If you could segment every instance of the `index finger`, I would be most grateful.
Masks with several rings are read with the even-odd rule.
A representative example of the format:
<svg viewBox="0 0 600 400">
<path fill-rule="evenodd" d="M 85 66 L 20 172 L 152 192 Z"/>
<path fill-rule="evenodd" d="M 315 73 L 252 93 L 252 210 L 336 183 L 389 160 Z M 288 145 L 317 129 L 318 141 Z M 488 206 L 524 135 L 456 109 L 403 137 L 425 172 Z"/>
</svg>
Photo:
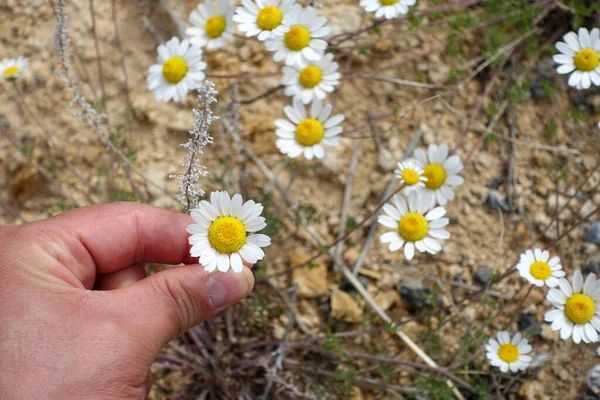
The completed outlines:
<svg viewBox="0 0 600 400">
<path fill-rule="evenodd" d="M 86 207 L 69 211 L 47 220 L 37 223 L 49 230 L 65 243 L 76 261 L 71 269 L 84 285 L 97 274 L 111 273 L 137 263 L 150 262 L 170 264 L 186 264 L 197 263 L 197 258 L 193 258 L 189 255 L 188 234 L 185 228 L 194 221 L 190 216 L 175 212 L 138 203 L 121 202 Z"/>
</svg>

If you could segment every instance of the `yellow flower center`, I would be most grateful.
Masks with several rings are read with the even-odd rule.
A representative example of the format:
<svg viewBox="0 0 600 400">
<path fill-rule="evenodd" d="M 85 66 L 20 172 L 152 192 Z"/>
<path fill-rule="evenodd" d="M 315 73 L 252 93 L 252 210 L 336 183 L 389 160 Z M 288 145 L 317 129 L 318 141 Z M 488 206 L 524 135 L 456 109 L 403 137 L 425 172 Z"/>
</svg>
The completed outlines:
<svg viewBox="0 0 600 400">
<path fill-rule="evenodd" d="M 402 173 L 402 178 L 406 185 L 413 185 L 417 184 L 419 180 L 419 176 L 417 172 L 413 170 L 409 169 L 405 169 Z"/>
<path fill-rule="evenodd" d="M 226 21 L 224 17 L 219 15 L 220 16 L 213 16 L 208 19 L 205 24 L 205 30 L 206 34 L 209 38 L 214 39 L 220 37 L 224 31 L 226 27 Z"/>
<path fill-rule="evenodd" d="M 444 183 L 446 179 L 446 172 L 441 164 L 428 164 L 424 170 L 424 174 L 427 179 L 425 184 L 428 189 L 435 190 L 440 188 Z"/>
<path fill-rule="evenodd" d="M 311 39 L 310 33 L 308 29 L 303 26 L 297 25 L 292 27 L 285 35 L 285 45 L 291 50 L 295 51 L 299 51 L 306 47 L 309 43 Z"/>
<path fill-rule="evenodd" d="M 187 73 L 188 69 L 187 62 L 181 57 L 172 57 L 166 61 L 163 65 L 163 75 L 166 81 L 172 84 L 176 84 L 184 78 Z"/>
<path fill-rule="evenodd" d="M 225 254 L 229 254 L 237 252 L 246 242 L 246 232 L 245 227 L 239 219 L 232 217 L 218 217 L 211 225 L 208 230 L 208 238 L 212 247 L 220 253 Z"/>
<path fill-rule="evenodd" d="M 389 6 L 394 4 L 398 2 L 398 0 L 380 0 L 380 4 L 383 6 Z"/>
<path fill-rule="evenodd" d="M 498 354 L 499 358 L 508 363 L 512 363 L 517 361 L 519 357 L 519 352 L 518 348 L 514 345 L 510 343 L 502 345 L 499 349 Z"/>
<path fill-rule="evenodd" d="M 301 123 L 297 125 L 295 137 L 296 137 L 297 142 L 304 146 L 311 146 L 318 143 L 323 139 L 324 135 L 324 127 L 318 120 L 314 119 L 304 119 Z"/>
<path fill-rule="evenodd" d="M 589 48 L 578 51 L 574 58 L 574 63 L 578 70 L 587 72 L 592 71 L 597 67 L 600 62 L 599 54 L 594 50 Z"/>
<path fill-rule="evenodd" d="M 256 22 L 258 27 L 263 30 L 272 30 L 278 27 L 281 23 L 283 16 L 282 12 L 276 7 L 272 6 L 268 6 L 260 9 Z"/>
<path fill-rule="evenodd" d="M 398 233 L 403 239 L 407 241 L 414 242 L 421 240 L 425 237 L 428 231 L 428 224 L 424 216 L 420 214 L 416 213 L 408 213 L 402 217 L 398 224 Z"/>
<path fill-rule="evenodd" d="M 570 321 L 575 324 L 584 324 L 591 320 L 594 315 L 595 311 L 595 306 L 594 302 L 591 297 L 585 294 L 575 294 L 566 301 L 565 308 L 565 314 Z"/>
<path fill-rule="evenodd" d="M 322 73 L 321 69 L 315 66 L 309 66 L 300 71 L 299 81 L 302 86 L 309 89 L 314 87 L 318 85 L 321 81 L 322 77 Z"/>
<path fill-rule="evenodd" d="M 8 68 L 3 71 L 3 76 L 9 78 L 7 77 L 11 77 L 15 75 L 19 72 L 19 68 L 17 66 L 13 66 Z"/>
<path fill-rule="evenodd" d="M 551 276 L 552 272 L 550 267 L 546 262 L 538 261 L 533 262 L 530 267 L 530 272 L 531 274 L 535 279 L 544 280 L 548 279 Z"/>
</svg>

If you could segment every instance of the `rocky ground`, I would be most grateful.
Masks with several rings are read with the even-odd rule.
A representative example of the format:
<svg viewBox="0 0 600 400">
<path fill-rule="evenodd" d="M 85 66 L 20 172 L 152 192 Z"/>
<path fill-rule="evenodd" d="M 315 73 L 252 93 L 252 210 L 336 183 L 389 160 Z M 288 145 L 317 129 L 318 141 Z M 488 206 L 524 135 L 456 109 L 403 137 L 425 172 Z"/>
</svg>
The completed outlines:
<svg viewBox="0 0 600 400">
<path fill-rule="evenodd" d="M 551 58 L 545 50 L 526 57 L 519 49 L 502 72 L 494 76 L 485 71 L 457 90 L 419 88 L 360 78 L 359 73 L 450 86 L 453 68 L 472 70 L 480 61 L 478 32 L 467 33 L 460 42 L 469 58 L 458 62 L 443 50 L 451 33 L 444 21 L 425 18 L 422 28 L 414 29 L 406 21 L 344 43 L 336 54 L 347 77 L 331 98 L 335 111 L 346 114 L 341 146 L 329 149 L 323 162 L 288 161 L 275 148 L 274 120 L 283 116 L 282 107 L 290 101 L 280 91 L 240 108 L 243 143 L 271 170 L 295 208 L 287 208 L 281 195 L 257 165 L 246 158 L 220 125 L 214 127 L 215 144 L 203 156 L 211 175 L 202 183 L 205 190 L 228 189 L 266 202 L 274 224 L 281 224 L 262 266 L 256 270 L 259 280 L 255 294 L 235 311 L 249 317 L 238 325 L 245 345 L 273 340 L 303 341 L 308 335 L 288 326 L 289 315 L 265 277 L 289 300 L 294 297 L 285 288 L 297 285 L 297 316 L 313 336 L 354 332 L 342 340 L 340 351 L 387 355 L 417 361 L 410 351 L 384 328 L 325 256 L 307 266 L 275 275 L 310 258 L 319 249 L 307 231 L 308 225 L 329 244 L 336 240 L 351 156 L 356 145 L 361 147 L 348 210 L 349 229 L 378 206 L 396 164 L 417 134 L 421 148 L 432 143 L 447 143 L 465 161 L 465 182 L 448 208 L 452 236 L 438 257 L 417 257 L 410 263 L 375 240 L 364 260 L 358 277 L 381 308 L 443 366 L 459 360 L 455 373 L 471 382 L 471 377 L 509 389 L 508 397 L 529 399 L 572 398 L 585 392 L 585 374 L 598 362 L 595 346 L 562 341 L 542 321 L 548 307 L 543 290 L 535 288 L 525 297 L 530 285 L 514 274 L 496 284 L 484 299 L 460 301 L 514 266 L 520 253 L 531 246 L 550 247 L 559 255 L 569 275 L 576 269 L 600 274 L 600 221 L 592 213 L 600 204 L 599 136 L 600 90 L 568 91 L 565 78 L 555 75 Z M 92 128 L 86 127 L 69 106 L 72 95 L 54 72 L 59 65 L 52 47 L 55 21 L 51 0 L 9 1 L 0 6 L 0 49 L 3 56 L 28 56 L 31 66 L 15 87 L 1 81 L 0 124 L 2 136 L 0 182 L 0 224 L 7 225 L 44 218 L 72 207 L 119 199 L 134 200 L 138 189 L 143 200 L 160 207 L 181 210 L 176 199 L 177 183 L 167 177 L 179 172 L 183 151 L 179 149 L 193 123 L 193 97 L 184 105 L 156 103 L 146 87 L 146 73 L 156 56 L 157 40 L 177 35 L 177 24 L 159 1 L 119 1 L 116 10 L 121 43 L 117 44 L 110 2 L 95 2 L 96 32 L 100 45 L 105 104 L 113 135 L 144 176 L 118 168 L 113 177 L 109 155 Z M 219 101 L 224 108 L 230 100 L 230 86 L 239 79 L 239 99 L 251 99 L 278 84 L 278 66 L 259 42 L 237 37 L 223 49 L 206 54 L 209 75 L 220 92 Z M 540 366 L 511 382 L 488 368 L 481 345 L 470 350 L 467 364 L 459 361 L 465 345 L 504 328 L 529 330 Z M 82 92 L 97 105 L 102 93 L 88 2 L 78 0 L 68 6 L 69 26 L 73 40 L 73 65 Z M 201 393 L 189 368 L 156 368 L 154 398 L 186 398 Z M 318 1 L 334 35 L 364 27 L 371 21 L 353 1 Z M 386 398 L 384 389 L 354 382 L 347 393 L 321 380 L 313 381 L 290 367 L 280 374 L 306 394 L 325 386 L 329 397 Z M 344 365 L 304 349 L 288 356 L 331 372 L 344 371 Z M 360 228 L 349 237 L 342 252 L 346 264 L 355 265 L 368 231 Z M 399 366 L 386 377 L 388 383 L 415 386 L 423 383 Z M 510 100 L 511 86 L 530 78 L 524 101 L 515 106 Z M 170 12 L 185 17 L 195 5 L 193 1 L 172 3 Z M 257 368 L 248 381 L 264 382 L 265 369 Z M 358 374 L 386 380 L 363 365 Z M 293 397 L 283 383 L 277 383 L 282 397 Z M 488 97 L 481 96 L 491 80 L 495 86 Z M 215 335 L 231 343 L 231 332 Z M 439 2 L 422 2 L 418 6 L 429 9 Z M 549 92 L 541 82 L 552 82 L 556 89 Z M 224 317 L 215 326 L 231 326 Z M 128 79 L 124 78 L 120 61 L 124 62 Z M 422 318 L 433 309 L 435 318 Z M 493 104 L 501 113 L 490 112 Z"/>
</svg>

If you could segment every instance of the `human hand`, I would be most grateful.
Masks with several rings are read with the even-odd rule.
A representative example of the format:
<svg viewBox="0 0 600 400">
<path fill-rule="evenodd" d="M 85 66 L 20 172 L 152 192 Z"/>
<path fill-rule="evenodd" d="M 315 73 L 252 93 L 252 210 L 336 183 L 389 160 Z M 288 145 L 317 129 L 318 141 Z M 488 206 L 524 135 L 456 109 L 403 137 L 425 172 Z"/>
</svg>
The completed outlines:
<svg viewBox="0 0 600 400">
<path fill-rule="evenodd" d="M 73 210 L 46 220 L 13 227 L 0 228 L 0 399 L 138 399 L 147 397 L 151 383 L 150 365 L 165 344 L 182 333 L 246 297 L 254 285 L 253 273 L 246 267 L 239 273 L 208 273 L 189 256 L 186 226 L 193 222 L 189 216 L 136 203 L 112 203 Z M 171 269 L 146 277 L 142 262 L 188 265 Z"/>
</svg>

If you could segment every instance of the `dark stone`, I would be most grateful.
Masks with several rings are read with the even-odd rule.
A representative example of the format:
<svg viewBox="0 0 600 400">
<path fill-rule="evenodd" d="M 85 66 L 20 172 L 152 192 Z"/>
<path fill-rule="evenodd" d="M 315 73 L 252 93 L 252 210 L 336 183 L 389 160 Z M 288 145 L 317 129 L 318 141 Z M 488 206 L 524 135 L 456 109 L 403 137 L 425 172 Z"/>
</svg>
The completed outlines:
<svg viewBox="0 0 600 400">
<path fill-rule="evenodd" d="M 414 312 L 422 309 L 426 307 L 430 307 L 434 305 L 434 303 L 441 304 L 441 299 L 425 286 L 421 280 L 409 279 L 411 280 L 406 280 L 401 283 L 399 292 L 401 297 L 404 302 L 408 303 L 409 307 L 408 306 L 409 311 Z"/>
<path fill-rule="evenodd" d="M 343 278 L 340 283 L 340 289 L 350 294 L 354 293 L 358 293 L 354 287 L 349 281 L 344 278 Z M 362 284 L 362 286 L 366 288 L 369 282 L 369 278 L 363 275 L 358 274 L 357 277 L 358 281 Z"/>
<path fill-rule="evenodd" d="M 462 283 L 467 283 L 462 274 L 463 273 L 457 273 L 453 278 L 454 281 Z"/>
<path fill-rule="evenodd" d="M 548 98 L 548 93 L 546 89 L 549 85 L 553 85 L 552 80 L 545 77 L 536 76 L 532 79 L 530 89 L 531 96 L 536 100 L 542 100 Z"/>
<path fill-rule="evenodd" d="M 485 285 L 491 281 L 493 271 L 489 266 L 485 265 L 480 265 L 476 271 L 473 275 L 473 280 L 478 283 L 482 285 Z"/>
<path fill-rule="evenodd" d="M 600 244 L 600 221 L 595 221 L 597 222 L 592 223 L 586 232 L 586 241 L 590 243 L 599 244 Z"/>
<path fill-rule="evenodd" d="M 586 377 L 586 384 L 590 392 L 597 394 L 600 394 L 600 364 L 597 364 L 589 370 Z"/>
<path fill-rule="evenodd" d="M 517 316 L 517 321 L 518 327 L 520 332 L 528 331 L 536 335 L 541 335 L 541 327 L 538 323 L 534 313 L 530 311 L 520 311 Z"/>
<path fill-rule="evenodd" d="M 489 181 L 488 186 L 490 189 L 497 190 L 505 183 L 505 178 L 502 176 L 495 176 Z"/>
<path fill-rule="evenodd" d="M 582 271 L 584 276 L 586 276 L 591 273 L 596 275 L 600 275 L 600 264 L 597 260 L 592 260 L 586 264 L 583 268 Z"/>
<path fill-rule="evenodd" d="M 511 211 L 509 204 L 508 206 L 508 201 L 505 195 L 501 194 L 498 190 L 491 189 L 488 194 L 485 201 L 486 206 L 491 209 L 499 209 L 503 211 L 507 212 Z"/>
</svg>

